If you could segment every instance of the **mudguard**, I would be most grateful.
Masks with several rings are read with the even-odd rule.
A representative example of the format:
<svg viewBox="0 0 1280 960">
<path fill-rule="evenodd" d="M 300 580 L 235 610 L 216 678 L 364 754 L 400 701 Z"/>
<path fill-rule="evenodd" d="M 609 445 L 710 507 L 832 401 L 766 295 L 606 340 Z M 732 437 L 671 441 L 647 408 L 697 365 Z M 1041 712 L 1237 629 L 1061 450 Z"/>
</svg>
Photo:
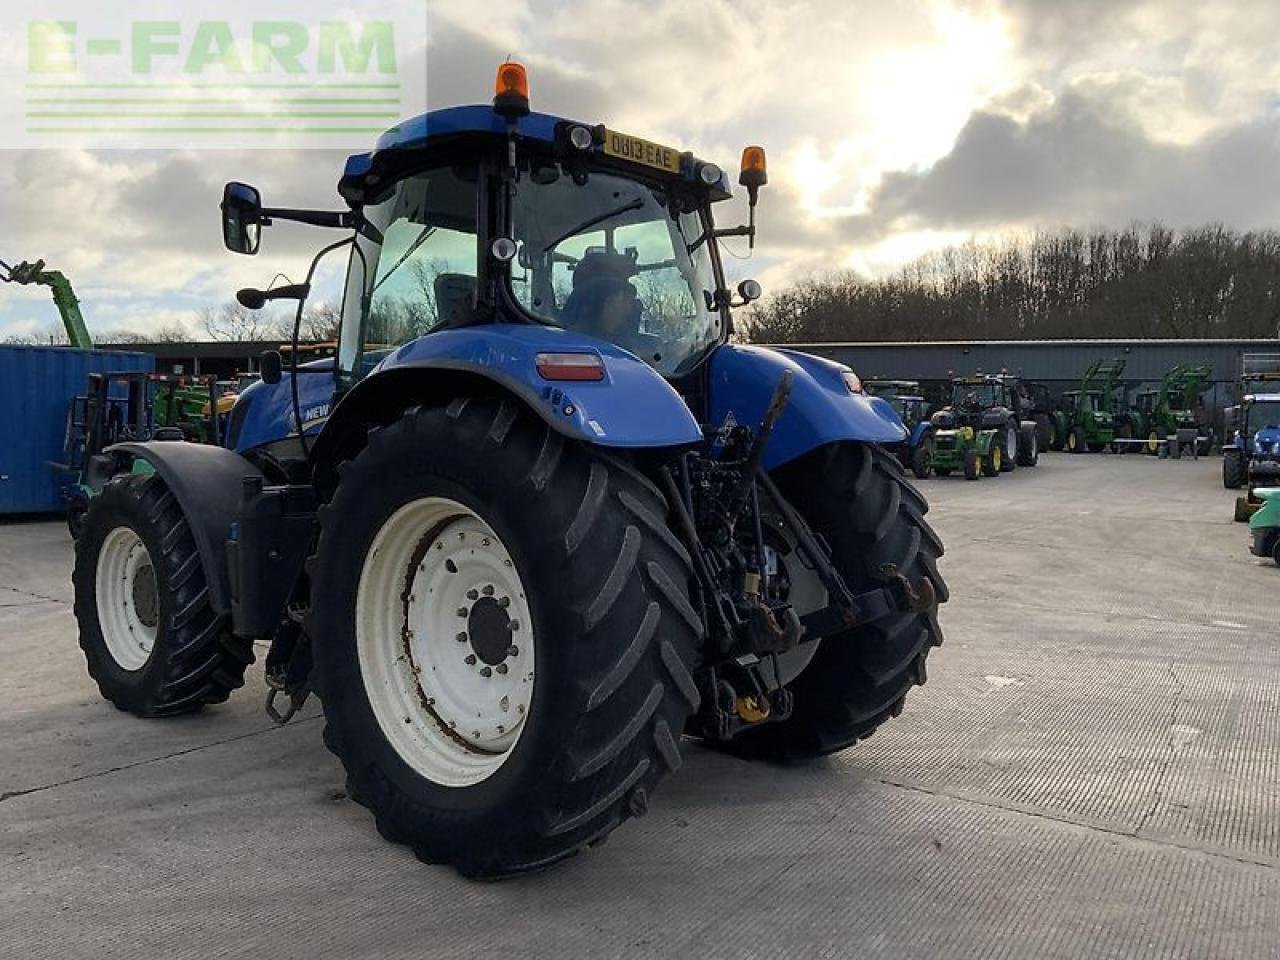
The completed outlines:
<svg viewBox="0 0 1280 960">
<path fill-rule="evenodd" d="M 728 422 L 754 427 L 760 423 L 783 371 L 790 370 L 794 378 L 790 399 L 776 425 L 764 454 L 763 467 L 771 470 L 825 444 L 848 440 L 881 443 L 898 443 L 908 435 L 897 414 L 886 400 L 863 393 L 853 393 L 845 381 L 848 366 L 796 351 L 730 344 L 718 348 L 710 360 L 710 401 L 711 427 L 719 428 Z"/>
<path fill-rule="evenodd" d="M 684 400 L 658 372 L 631 354 L 608 342 L 570 331 L 527 324 L 486 324 L 434 333 L 403 345 L 388 355 L 340 401 L 333 413 L 334 422 L 366 402 L 363 398 L 376 395 L 389 379 L 415 373 L 435 372 L 453 372 L 488 380 L 515 394 L 557 431 L 573 438 L 604 447 L 651 448 L 701 443 L 704 435 Z M 598 381 L 548 381 L 539 376 L 534 359 L 539 353 L 592 353 L 604 360 L 604 378 Z"/>
<path fill-rule="evenodd" d="M 918 448 L 924 444 L 927 440 L 927 436 L 932 427 L 931 423 L 926 420 L 922 420 L 915 425 L 911 431 L 908 444 L 909 448 L 913 450 Z"/>
<path fill-rule="evenodd" d="M 164 481 L 176 498 L 191 529 L 208 583 L 211 605 L 217 613 L 226 614 L 231 612 L 229 583 L 225 546 L 238 511 L 245 477 L 263 478 L 262 474 L 255 466 L 238 454 L 224 448 L 187 442 L 153 441 L 121 443 L 107 448 L 106 453 L 123 454 L 146 461 Z"/>
</svg>

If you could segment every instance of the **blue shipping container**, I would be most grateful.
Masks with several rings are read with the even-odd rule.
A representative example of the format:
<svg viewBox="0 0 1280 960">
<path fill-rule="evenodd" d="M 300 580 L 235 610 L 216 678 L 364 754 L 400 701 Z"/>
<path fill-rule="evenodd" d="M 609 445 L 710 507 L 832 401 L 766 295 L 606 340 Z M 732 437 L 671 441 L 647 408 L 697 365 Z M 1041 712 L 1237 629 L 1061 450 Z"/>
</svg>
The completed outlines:
<svg viewBox="0 0 1280 960">
<path fill-rule="evenodd" d="M 154 358 L 151 354 L 58 348 L 0 345 L 0 514 L 56 511 L 64 506 L 59 491 L 60 477 L 50 464 L 62 461 L 67 416 L 72 399 L 85 393 L 88 374 L 98 371 L 154 371 Z"/>
</svg>

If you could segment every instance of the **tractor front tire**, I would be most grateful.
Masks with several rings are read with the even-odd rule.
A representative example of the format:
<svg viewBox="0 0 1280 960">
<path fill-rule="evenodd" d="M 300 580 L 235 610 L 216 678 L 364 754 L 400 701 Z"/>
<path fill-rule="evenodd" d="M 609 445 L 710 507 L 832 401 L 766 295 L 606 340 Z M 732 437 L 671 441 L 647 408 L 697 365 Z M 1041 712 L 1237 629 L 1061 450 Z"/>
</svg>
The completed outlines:
<svg viewBox="0 0 1280 960">
<path fill-rule="evenodd" d="M 252 642 L 230 635 L 228 617 L 216 614 L 210 605 L 206 574 L 187 521 L 173 494 L 158 476 L 120 478 L 109 483 L 91 503 L 76 547 L 73 579 L 80 644 L 90 673 L 104 697 L 122 710 L 147 718 L 194 712 L 206 704 L 222 702 L 243 683 L 245 668 L 253 661 Z"/>
<path fill-rule="evenodd" d="M 921 613 L 896 612 L 887 617 L 822 640 L 811 662 L 791 685 L 795 705 L 793 714 L 784 721 L 748 729 L 729 743 L 729 749 L 741 755 L 778 762 L 797 762 L 839 751 L 872 734 L 881 724 L 900 714 L 911 687 L 926 682 L 926 656 L 943 641 L 935 604 Z M 778 486 L 807 522 L 831 547 L 833 562 L 854 594 L 882 584 L 882 566 L 892 563 L 913 582 L 925 578 L 932 584 L 938 604 L 947 600 L 947 589 L 936 567 L 944 547 L 926 521 L 927 502 L 901 474 L 886 453 L 866 444 L 846 443 L 824 448 L 777 471 Z"/>
<path fill-rule="evenodd" d="M 1232 448 L 1223 452 L 1223 479 L 1224 487 L 1228 489 L 1237 489 L 1243 486 L 1247 480 L 1247 466 L 1243 451 L 1237 448 Z"/>
<path fill-rule="evenodd" d="M 921 445 L 912 452 L 910 468 L 913 474 L 917 479 L 927 479 L 931 472 L 931 457 L 927 445 Z"/>
<path fill-rule="evenodd" d="M 993 439 L 986 456 L 981 458 L 981 472 L 984 477 L 998 478 L 1004 470 L 1004 463 L 1003 448 Z"/>
<path fill-rule="evenodd" d="M 1236 498 L 1234 503 L 1233 520 L 1236 522 L 1245 522 L 1249 521 L 1252 515 L 1253 511 L 1247 497 L 1241 496 Z"/>
<path fill-rule="evenodd" d="M 498 877 L 543 868 L 600 841 L 626 818 L 642 814 L 656 785 L 682 764 L 678 738 L 700 702 L 692 674 L 702 646 L 702 621 L 689 600 L 690 557 L 666 525 L 666 502 L 655 486 L 629 464 L 561 436 L 514 399 L 456 399 L 446 407 L 413 408 L 391 425 L 371 430 L 364 450 L 339 467 L 336 493 L 320 513 L 320 536 L 310 565 L 313 607 L 306 627 L 314 645 L 316 688 L 324 705 L 326 744 L 345 766 L 350 797 L 370 809 L 383 837 L 406 844 L 424 861 L 451 864 L 467 876 Z"/>
<path fill-rule="evenodd" d="M 1067 451 L 1073 454 L 1081 454 L 1085 452 L 1088 447 L 1083 429 L 1077 426 L 1072 428 L 1068 434 L 1067 443 Z"/>
<path fill-rule="evenodd" d="M 965 453 L 963 459 L 963 475 L 966 480 L 975 481 L 979 479 L 983 471 L 982 459 L 974 448 L 970 448 Z"/>
</svg>

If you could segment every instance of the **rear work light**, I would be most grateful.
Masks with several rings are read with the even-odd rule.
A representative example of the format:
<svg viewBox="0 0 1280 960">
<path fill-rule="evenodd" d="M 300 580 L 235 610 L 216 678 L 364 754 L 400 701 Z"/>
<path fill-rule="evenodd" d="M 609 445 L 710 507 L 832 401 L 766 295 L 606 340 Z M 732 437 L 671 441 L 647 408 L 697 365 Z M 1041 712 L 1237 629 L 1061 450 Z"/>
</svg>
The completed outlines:
<svg viewBox="0 0 1280 960">
<path fill-rule="evenodd" d="M 604 363 L 599 355 L 588 353 L 538 353 L 535 359 L 536 369 L 542 378 L 553 381 L 600 381 L 604 379 Z"/>
</svg>

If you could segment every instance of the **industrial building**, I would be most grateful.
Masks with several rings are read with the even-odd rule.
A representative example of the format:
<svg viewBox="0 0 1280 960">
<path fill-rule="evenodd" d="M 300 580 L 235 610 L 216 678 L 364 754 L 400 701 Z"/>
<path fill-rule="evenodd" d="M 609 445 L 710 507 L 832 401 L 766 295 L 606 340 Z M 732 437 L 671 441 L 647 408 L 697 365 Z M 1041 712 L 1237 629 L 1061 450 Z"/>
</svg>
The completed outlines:
<svg viewBox="0 0 1280 960">
<path fill-rule="evenodd" d="M 1113 340 L 869 342 L 789 344 L 785 346 L 837 360 L 852 367 L 864 379 L 918 379 L 936 399 L 949 378 L 978 372 L 1005 372 L 1046 384 L 1054 396 L 1077 385 L 1082 371 L 1096 359 L 1122 358 L 1125 362 L 1123 380 L 1131 391 L 1158 384 L 1166 370 L 1178 363 L 1211 365 L 1213 372 L 1201 401 L 1207 417 L 1216 428 L 1221 426 L 1223 409 L 1237 401 L 1235 386 L 1244 354 L 1280 354 L 1280 340 L 1186 339 L 1153 340 L 1117 339 Z"/>
</svg>

